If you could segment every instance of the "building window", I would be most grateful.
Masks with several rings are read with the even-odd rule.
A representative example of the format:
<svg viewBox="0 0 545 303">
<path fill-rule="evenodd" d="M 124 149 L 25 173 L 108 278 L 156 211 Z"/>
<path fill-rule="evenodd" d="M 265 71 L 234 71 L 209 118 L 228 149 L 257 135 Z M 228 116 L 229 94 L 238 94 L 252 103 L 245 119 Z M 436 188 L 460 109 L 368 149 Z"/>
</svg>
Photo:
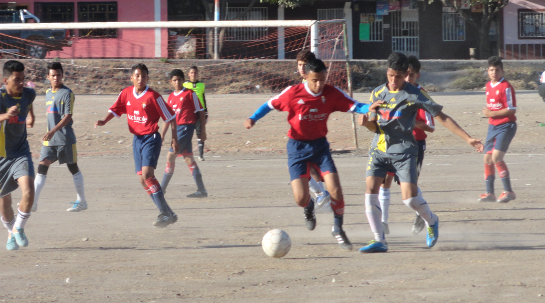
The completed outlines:
<svg viewBox="0 0 545 303">
<path fill-rule="evenodd" d="M 225 40 L 232 41 L 246 41 L 267 40 L 268 32 L 268 27 L 251 27 L 249 28 L 227 28 L 226 32 Z M 242 17 L 239 16 L 246 10 L 246 7 L 227 7 L 227 16 L 226 20 L 268 20 L 268 8 L 264 7 L 254 7 Z"/>
<path fill-rule="evenodd" d="M 521 39 L 528 38 L 532 39 L 537 38 L 545 38 L 545 12 L 543 11 L 519 10 L 518 13 L 519 27 L 518 25 L 519 37 Z"/>
<path fill-rule="evenodd" d="M 60 22 L 74 22 L 75 18 L 74 7 L 75 9 L 74 3 L 40 3 L 41 7 L 40 12 L 40 18 L 41 22 L 45 23 Z"/>
<path fill-rule="evenodd" d="M 465 41 L 465 24 L 463 16 L 457 13 L 443 13 L 442 24 L 442 31 L 443 41 Z"/>
<path fill-rule="evenodd" d="M 337 8 L 333 9 L 319 9 L 317 10 L 318 16 L 318 21 L 325 20 L 344 19 L 344 9 L 342 8 Z"/>
<path fill-rule="evenodd" d="M 360 41 L 370 42 L 377 41 L 383 41 L 383 16 L 374 14 L 360 14 Z"/>
<path fill-rule="evenodd" d="M 78 22 L 116 22 L 118 13 L 117 6 L 117 2 L 80 2 L 78 5 Z M 81 29 L 79 32 L 79 37 L 82 38 L 90 37 L 95 38 L 117 38 L 117 29 Z"/>
</svg>

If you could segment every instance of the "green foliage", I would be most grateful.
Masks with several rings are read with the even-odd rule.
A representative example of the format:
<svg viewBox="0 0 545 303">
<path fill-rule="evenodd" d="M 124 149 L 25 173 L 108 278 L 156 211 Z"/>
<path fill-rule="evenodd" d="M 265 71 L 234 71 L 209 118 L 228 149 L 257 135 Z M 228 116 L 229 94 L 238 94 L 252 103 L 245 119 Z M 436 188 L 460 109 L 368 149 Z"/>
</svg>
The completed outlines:
<svg viewBox="0 0 545 303">
<path fill-rule="evenodd" d="M 161 58 L 158 60 L 162 63 L 168 63 L 169 61 L 169 59 L 167 58 Z"/>
<path fill-rule="evenodd" d="M 294 8 L 303 5 L 313 5 L 316 0 L 260 0 L 261 4 L 262 3 L 276 4 L 280 6 L 282 5 L 287 8 Z"/>
</svg>

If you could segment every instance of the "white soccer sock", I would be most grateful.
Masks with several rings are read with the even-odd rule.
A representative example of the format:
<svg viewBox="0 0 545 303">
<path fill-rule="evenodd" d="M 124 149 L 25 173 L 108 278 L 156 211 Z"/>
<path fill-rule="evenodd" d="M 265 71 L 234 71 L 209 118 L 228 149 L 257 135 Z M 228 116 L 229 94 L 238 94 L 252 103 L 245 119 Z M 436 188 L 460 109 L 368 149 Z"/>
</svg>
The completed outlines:
<svg viewBox="0 0 545 303">
<path fill-rule="evenodd" d="M 380 187 L 380 190 L 378 196 L 379 201 L 382 212 L 382 222 L 387 223 L 388 223 L 389 212 L 390 200 L 390 190 L 388 187 L 387 189 Z"/>
<path fill-rule="evenodd" d="M 382 212 L 379 205 L 378 194 L 365 194 L 365 203 L 366 215 L 368 219 L 371 229 L 375 236 L 375 240 L 381 242 L 385 243 L 384 229 L 383 225 L 381 221 L 381 214 Z"/>
<path fill-rule="evenodd" d="M 29 217 L 30 217 L 31 213 L 24 213 L 20 210 L 18 210 L 18 213 L 16 219 L 15 218 L 14 228 L 24 228 Z"/>
<path fill-rule="evenodd" d="M 84 181 L 83 176 L 81 173 L 81 171 L 79 171 L 79 172 L 73 175 L 73 179 L 77 194 L 77 200 L 83 203 L 86 203 L 84 187 Z"/>
<path fill-rule="evenodd" d="M 323 193 L 323 187 L 315 180 L 311 177 L 309 181 L 309 188 L 313 193 L 317 195 Z"/>
<path fill-rule="evenodd" d="M 40 194 L 42 190 L 45 185 L 46 179 L 47 179 L 47 175 L 39 174 L 39 172 L 36 176 L 34 184 L 35 188 L 34 205 L 37 205 L 39 198 Z"/>
<path fill-rule="evenodd" d="M 416 211 L 424 220 L 428 228 L 431 225 L 435 224 L 437 217 L 437 216 L 432 213 L 430 208 L 429 207 L 429 206 L 422 196 L 418 196 L 403 200 L 404 203 L 412 209 Z"/>
<path fill-rule="evenodd" d="M 14 224 L 16 219 L 14 218 L 9 222 L 5 221 L 4 217 L 0 217 L 1 220 L 5 228 L 7 229 L 8 233 L 11 233 L 13 229 Z"/>
</svg>

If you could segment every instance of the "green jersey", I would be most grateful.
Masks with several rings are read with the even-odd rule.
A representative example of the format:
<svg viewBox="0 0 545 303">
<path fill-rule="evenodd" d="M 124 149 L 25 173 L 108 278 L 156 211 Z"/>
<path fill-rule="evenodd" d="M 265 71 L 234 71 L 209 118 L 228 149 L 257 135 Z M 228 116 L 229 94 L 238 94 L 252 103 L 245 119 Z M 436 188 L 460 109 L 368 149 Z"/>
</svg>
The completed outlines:
<svg viewBox="0 0 545 303">
<path fill-rule="evenodd" d="M 206 113 L 207 111 L 205 95 L 205 84 L 199 81 L 195 82 L 186 81 L 185 83 L 184 81 L 183 87 L 193 90 L 197 95 L 202 107 Z"/>
</svg>

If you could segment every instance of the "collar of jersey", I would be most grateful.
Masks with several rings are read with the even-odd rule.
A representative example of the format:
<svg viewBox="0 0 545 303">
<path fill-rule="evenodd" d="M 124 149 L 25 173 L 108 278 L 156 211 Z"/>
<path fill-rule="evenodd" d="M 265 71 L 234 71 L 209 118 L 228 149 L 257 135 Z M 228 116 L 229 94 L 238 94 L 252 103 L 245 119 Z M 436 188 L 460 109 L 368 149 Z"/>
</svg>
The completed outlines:
<svg viewBox="0 0 545 303">
<path fill-rule="evenodd" d="M 490 86 L 493 88 L 500 84 L 503 80 L 504 82 L 504 78 L 501 78 L 496 84 L 492 84 L 492 81 L 490 81 Z"/>
<path fill-rule="evenodd" d="M 146 85 L 146 87 L 144 91 L 139 95 L 137 95 L 136 90 L 136 89 L 133 85 L 133 94 L 136 99 L 138 99 L 144 95 L 147 91 L 149 87 L 149 86 Z"/>
<path fill-rule="evenodd" d="M 314 97 L 317 97 L 321 95 L 321 93 L 317 94 L 312 93 L 310 89 L 308 87 L 308 82 L 303 83 L 304 86 L 306 91 L 308 92 L 306 93 L 308 93 Z"/>
<path fill-rule="evenodd" d="M 174 96 L 178 96 L 183 92 L 186 90 L 185 86 L 182 90 L 181 89 L 179 93 L 173 92 Z"/>
</svg>

